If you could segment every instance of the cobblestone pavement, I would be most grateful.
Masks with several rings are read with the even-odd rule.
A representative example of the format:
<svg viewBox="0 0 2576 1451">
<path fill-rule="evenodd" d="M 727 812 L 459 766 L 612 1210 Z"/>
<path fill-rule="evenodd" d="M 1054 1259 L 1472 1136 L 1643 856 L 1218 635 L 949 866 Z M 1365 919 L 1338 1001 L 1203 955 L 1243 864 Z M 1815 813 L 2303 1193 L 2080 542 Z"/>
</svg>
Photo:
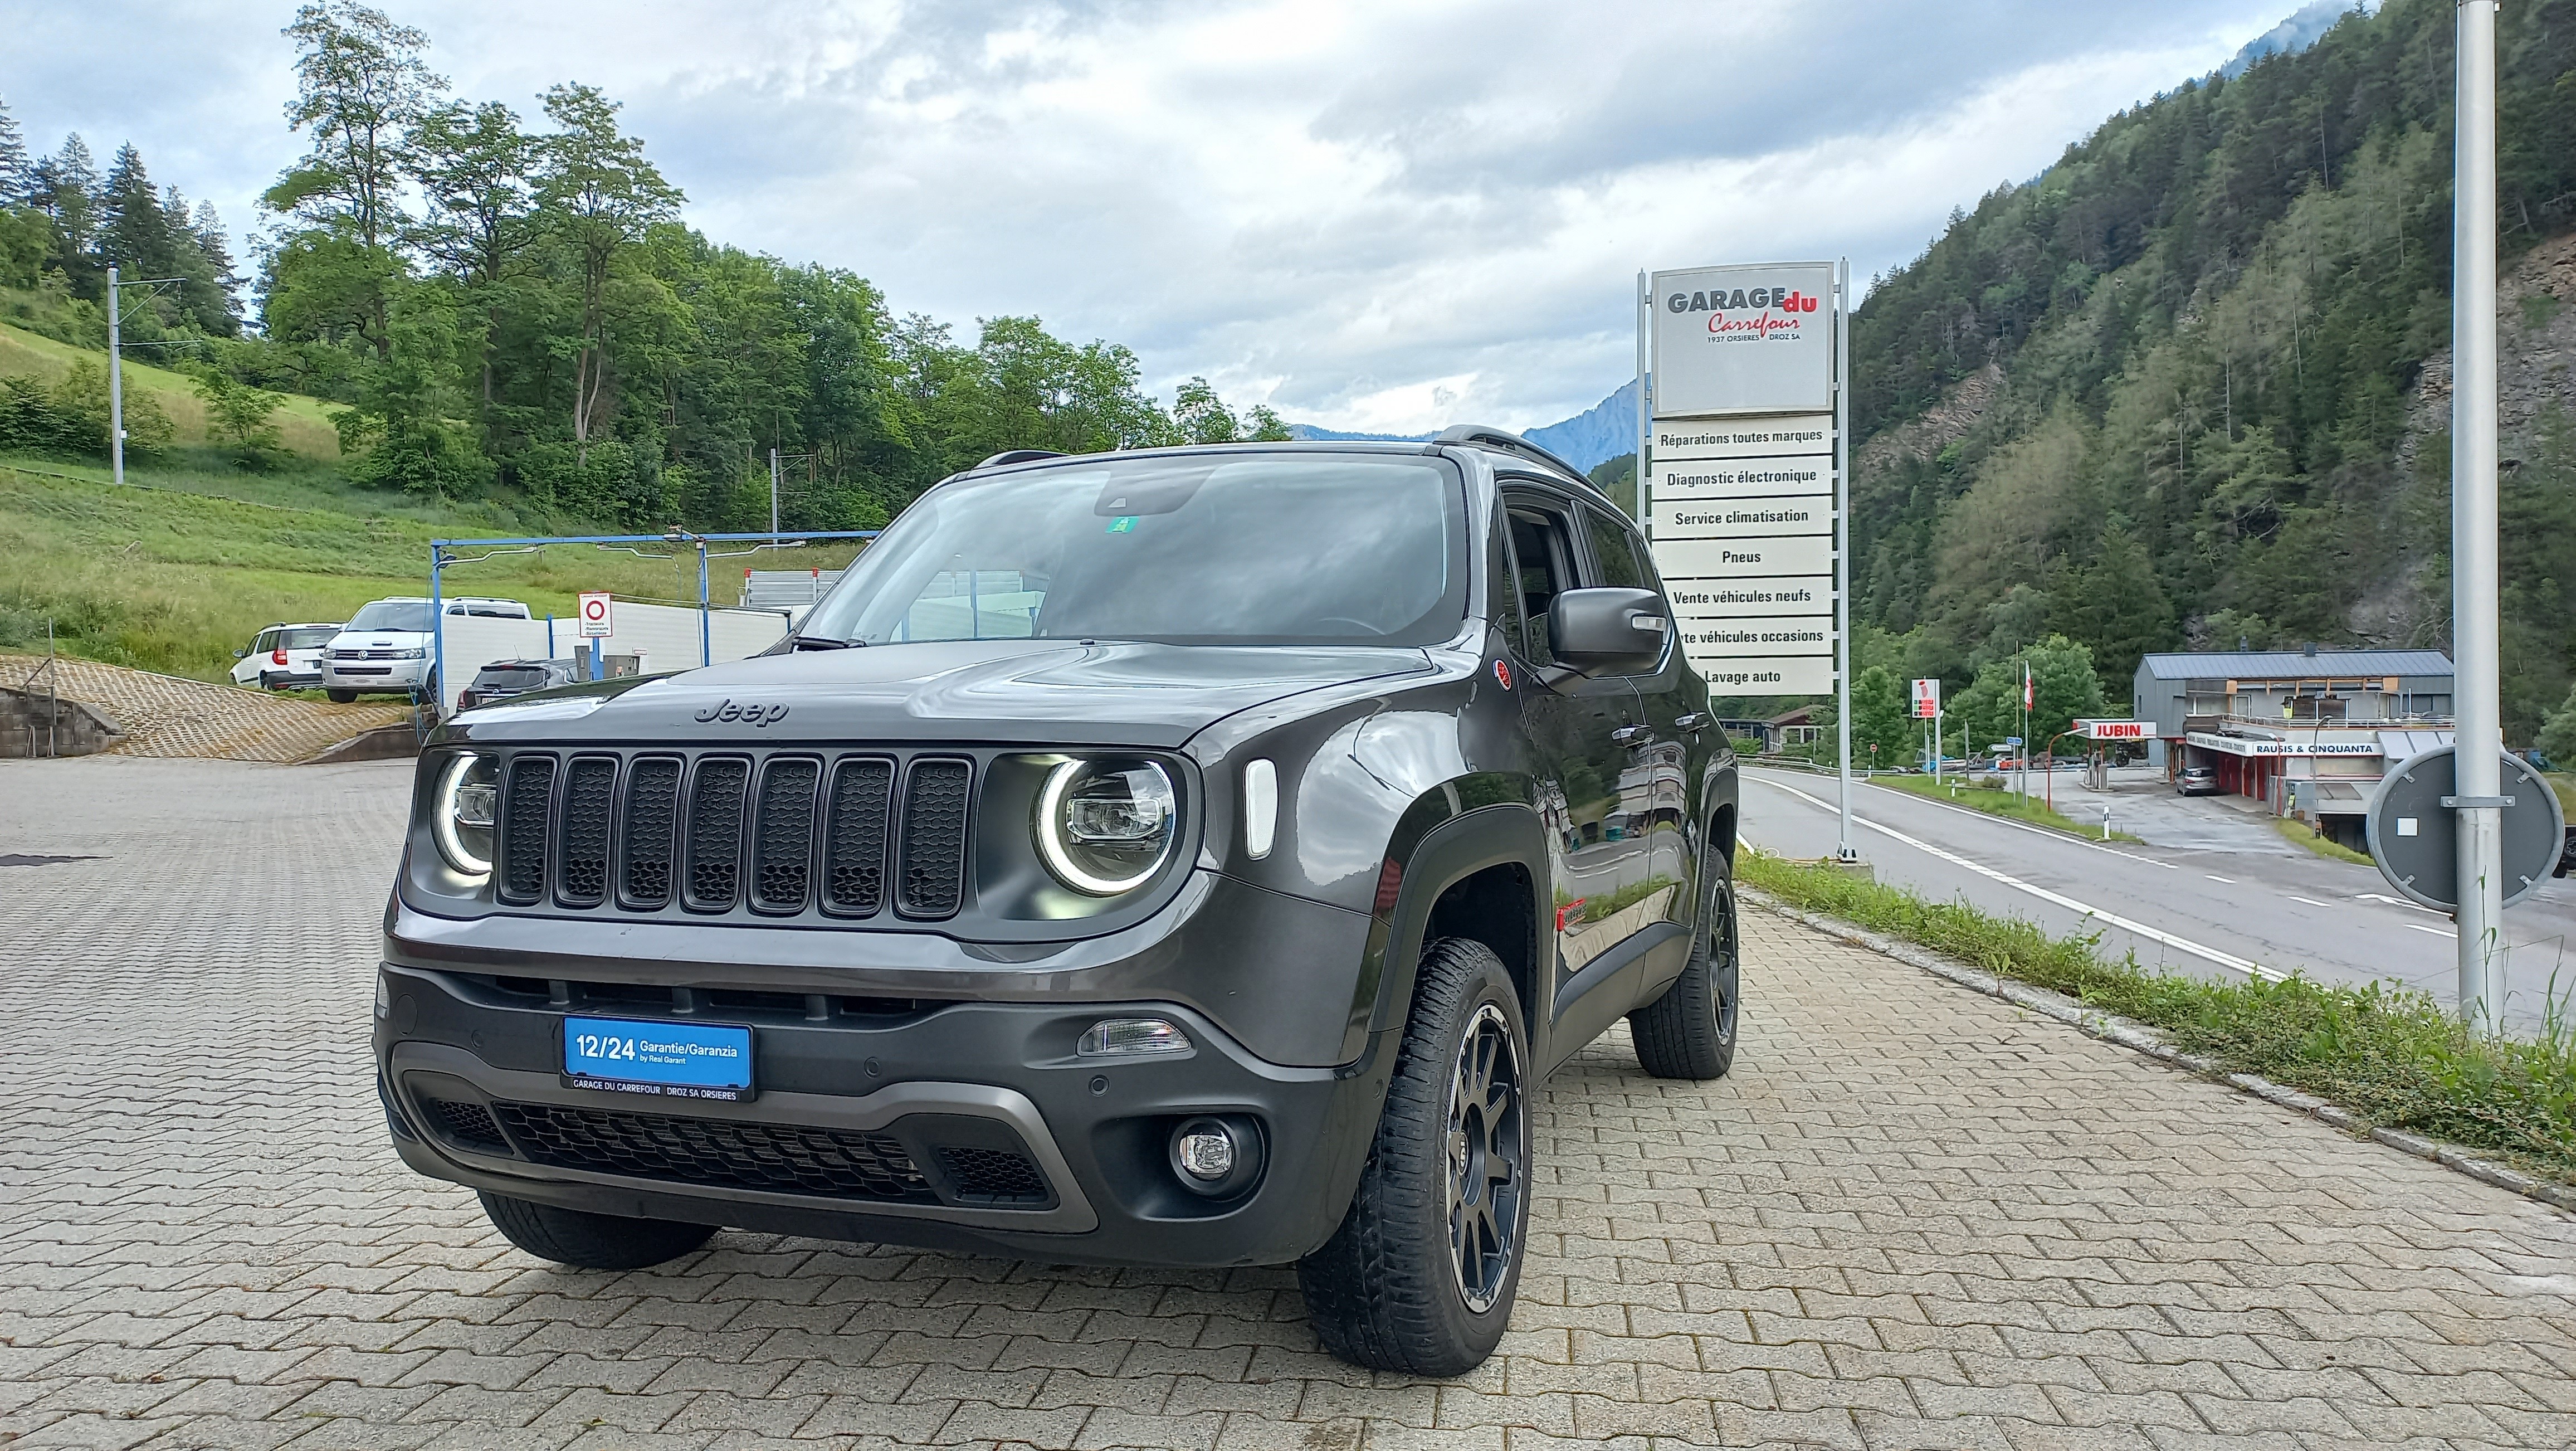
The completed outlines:
<svg viewBox="0 0 2576 1451">
<path fill-rule="evenodd" d="M 1074 1269 L 733 1233 L 661 1272 L 561 1272 L 508 1249 L 460 1190 L 409 1175 L 383 1144 L 364 1049 L 374 939 L 406 766 L 286 768 L 100 759 L 0 765 L 0 854 L 95 855 L 93 860 L 1 868 L 0 1441 L 29 1446 L 654 1448 L 1021 1443 L 1043 1447 L 1538 1447 L 1557 1437 L 1617 1443 L 2046 1449 L 2576 1444 L 2576 1226 L 2554 1212 L 2193 1079 L 1769 916 L 1750 922 L 1747 1035 L 1732 1078 L 1702 1089 L 1647 1080 L 1618 1035 L 1555 1080 L 1539 1123 L 1545 1188 L 1513 1330 L 1493 1362 L 1448 1385 L 1354 1371 L 1315 1349 L 1289 1272 L 1175 1273 Z"/>
<path fill-rule="evenodd" d="M 147 757 L 198 757 L 276 763 L 303 761 L 352 735 L 407 719 L 409 707 L 380 700 L 342 705 L 62 657 L 53 664 L 60 696 L 100 708 L 128 737 L 110 753 Z M 16 687 L 47 664 L 42 656 L 0 654 L 0 684 Z M 40 675 L 34 688 L 41 694 L 45 683 Z"/>
</svg>

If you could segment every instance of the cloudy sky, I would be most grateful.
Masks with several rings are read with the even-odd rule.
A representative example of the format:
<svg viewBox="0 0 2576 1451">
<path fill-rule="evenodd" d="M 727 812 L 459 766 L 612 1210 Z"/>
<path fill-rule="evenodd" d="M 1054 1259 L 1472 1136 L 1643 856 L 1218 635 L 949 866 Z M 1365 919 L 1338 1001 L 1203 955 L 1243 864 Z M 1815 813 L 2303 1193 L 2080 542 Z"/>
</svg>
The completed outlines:
<svg viewBox="0 0 2576 1451">
<path fill-rule="evenodd" d="M 1267 400 L 1293 421 L 1407 432 L 1468 420 L 1534 427 L 1587 408 L 1634 371 L 1633 276 L 1639 267 L 1849 255 L 1862 278 L 1916 255 L 1951 211 L 2003 181 L 2028 179 L 2108 114 L 2215 67 L 2300 0 L 1707 0 L 1667 4 L 1063 0 L 734 0 L 685 6 L 654 0 L 392 0 L 391 14 L 430 33 L 433 65 L 468 99 L 500 98 L 533 115 L 538 90 L 568 78 L 604 86 L 689 200 L 687 220 L 719 241 L 860 271 L 887 289 L 896 308 L 953 320 L 1035 313 L 1060 335 L 1127 342 L 1157 387 L 1204 372 L 1234 401 Z M 131 139 L 158 180 L 215 202 L 237 232 L 258 224 L 252 198 L 302 149 L 280 119 L 291 84 L 287 4 L 160 0 L 0 0 L 0 94 L 39 150 L 78 129 L 102 158 Z"/>
</svg>

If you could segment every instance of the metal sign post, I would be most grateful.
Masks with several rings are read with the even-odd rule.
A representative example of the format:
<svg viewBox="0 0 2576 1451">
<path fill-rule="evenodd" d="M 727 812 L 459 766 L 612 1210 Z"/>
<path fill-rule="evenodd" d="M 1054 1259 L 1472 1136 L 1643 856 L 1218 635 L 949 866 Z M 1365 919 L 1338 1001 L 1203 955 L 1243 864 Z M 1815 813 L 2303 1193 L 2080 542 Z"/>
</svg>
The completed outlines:
<svg viewBox="0 0 2576 1451">
<path fill-rule="evenodd" d="M 1695 267 L 1647 274 L 1640 296 L 1640 513 L 1675 616 L 1686 657 L 1717 690 L 1758 695 L 1833 695 L 1838 702 L 1839 859 L 1853 861 L 1849 631 L 1849 266 L 1847 261 Z"/>
<path fill-rule="evenodd" d="M 2455 797 L 2442 803 L 2457 811 L 2459 1012 L 2474 1030 L 2493 1031 L 2504 1007 L 2505 946 L 2500 933 L 2503 896 L 2498 578 L 2496 256 L 2494 49 L 2495 0 L 2460 0 L 2456 7 L 2457 40 L 2453 345 L 2453 521 L 2454 647 L 2458 776 Z"/>
</svg>

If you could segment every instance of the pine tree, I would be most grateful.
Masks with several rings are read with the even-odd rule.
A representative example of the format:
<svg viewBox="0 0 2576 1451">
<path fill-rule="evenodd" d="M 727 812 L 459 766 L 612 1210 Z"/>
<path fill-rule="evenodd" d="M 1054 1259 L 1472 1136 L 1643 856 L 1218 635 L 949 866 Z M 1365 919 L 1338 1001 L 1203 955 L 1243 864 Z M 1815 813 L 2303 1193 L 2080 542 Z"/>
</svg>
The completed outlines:
<svg viewBox="0 0 2576 1451">
<path fill-rule="evenodd" d="M 56 154 L 38 165 L 36 206 L 52 219 L 53 233 L 47 266 L 64 274 L 74 295 L 95 300 L 103 295 L 103 265 L 97 255 L 100 180 L 92 153 L 78 133 L 71 133 Z"/>
<path fill-rule="evenodd" d="M 104 260 L 123 269 L 129 279 L 173 276 L 180 259 L 174 255 L 168 217 L 137 149 L 129 141 L 117 150 L 101 189 L 99 250 Z"/>
<path fill-rule="evenodd" d="M 4 101 L 0 101 L 0 208 L 32 205 L 33 169 L 18 122 L 9 112 Z"/>
</svg>

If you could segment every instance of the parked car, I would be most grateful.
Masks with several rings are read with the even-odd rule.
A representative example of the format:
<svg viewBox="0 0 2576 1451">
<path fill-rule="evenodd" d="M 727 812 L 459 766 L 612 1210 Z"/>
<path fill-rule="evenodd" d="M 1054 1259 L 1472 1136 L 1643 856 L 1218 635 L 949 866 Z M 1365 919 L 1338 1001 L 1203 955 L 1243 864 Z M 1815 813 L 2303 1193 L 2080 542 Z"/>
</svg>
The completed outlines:
<svg viewBox="0 0 2576 1451">
<path fill-rule="evenodd" d="M 2214 768 L 2193 765 L 2182 770 L 2175 780 L 2178 795 L 2187 796 L 2221 794 L 2223 790 Z"/>
<path fill-rule="evenodd" d="M 423 597 L 391 597 L 363 605 L 323 652 L 321 682 L 330 700 L 346 703 L 363 693 L 436 694 L 432 660 L 432 601 Z M 505 599 L 461 597 L 444 601 L 444 612 L 448 617 L 533 618 L 526 603 Z"/>
<path fill-rule="evenodd" d="M 332 638 L 344 627 L 332 623 L 275 624 L 263 629 L 248 648 L 236 651 L 237 664 L 229 673 L 233 683 L 273 690 L 316 687 L 320 682 L 323 652 Z"/>
<path fill-rule="evenodd" d="M 603 1269 L 646 1267 L 695 1250 L 719 1226 L 1081 1262 L 1203 1267 L 1293 1264 L 1322 1344 L 1358 1365 L 1450 1376 L 1482 1362 L 1509 1321 L 1535 1200 L 1556 1178 L 1532 1134 L 1544 1077 L 1625 1016 L 1647 1074 L 1707 1080 L 1729 1071 L 1738 1021 L 1735 770 L 1636 529 L 1580 472 L 1506 432 L 1453 428 L 1433 444 L 1265 443 L 1086 455 L 1006 453 L 940 483 L 907 508 L 775 653 L 686 672 L 590 683 L 454 716 L 428 739 L 388 917 L 372 1040 L 390 1136 L 416 1171 L 472 1187 L 504 1236 L 542 1259 Z M 1651 756 L 1674 795 L 1621 840 L 1582 842 L 1573 825 L 1615 809 L 1621 775 Z M 1558 913 L 1556 903 L 1617 894 L 1622 911 Z"/>
<path fill-rule="evenodd" d="M 574 662 L 567 660 L 538 659 L 495 661 L 482 666 L 469 684 L 458 693 L 457 709 L 462 710 L 487 705 L 528 693 L 573 683 L 576 679 Z"/>
</svg>

